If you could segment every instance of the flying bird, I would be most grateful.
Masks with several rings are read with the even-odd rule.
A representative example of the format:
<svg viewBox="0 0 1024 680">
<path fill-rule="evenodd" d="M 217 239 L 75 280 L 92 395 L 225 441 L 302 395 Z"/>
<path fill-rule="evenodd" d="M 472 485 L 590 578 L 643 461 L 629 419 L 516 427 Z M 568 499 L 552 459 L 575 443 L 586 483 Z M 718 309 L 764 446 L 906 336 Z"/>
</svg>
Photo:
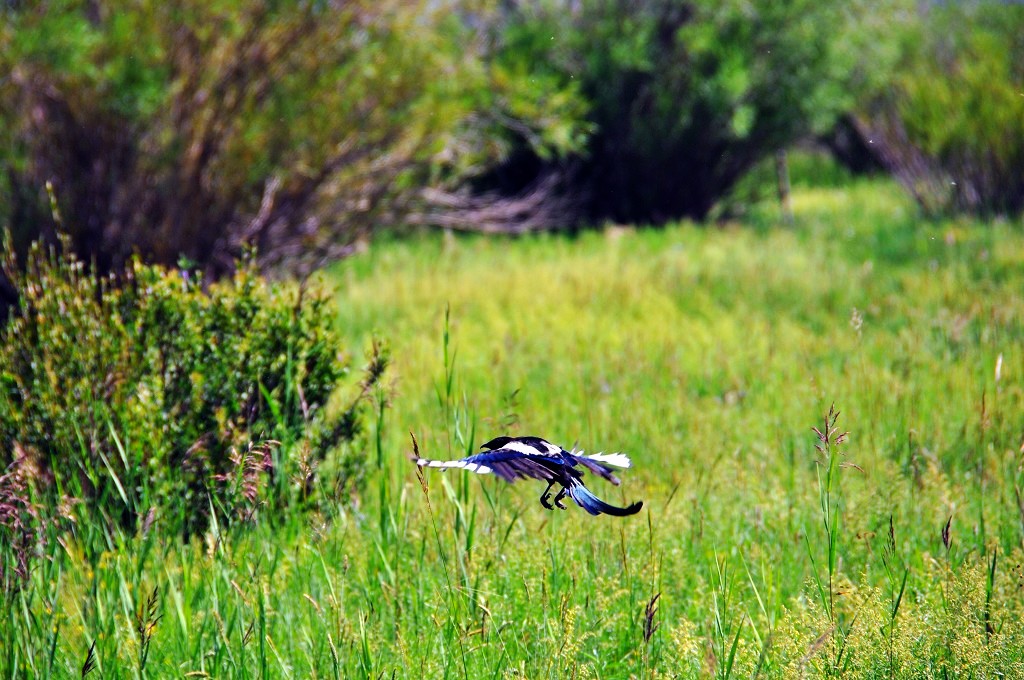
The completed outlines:
<svg viewBox="0 0 1024 680">
<path fill-rule="evenodd" d="M 614 468 L 630 468 L 631 460 L 622 453 L 584 455 L 582 451 L 568 451 L 541 438 L 532 436 L 515 437 L 499 436 L 482 445 L 483 452 L 458 460 L 444 461 L 415 458 L 416 465 L 444 469 L 456 468 L 480 474 L 494 474 L 510 483 L 518 479 L 534 478 L 549 483 L 540 497 L 541 504 L 547 509 L 567 509 L 560 501 L 567 496 L 592 515 L 606 514 L 617 516 L 628 516 L 636 513 L 644 506 L 641 500 L 623 508 L 611 505 L 595 496 L 583 483 L 583 467 L 616 485 L 621 482 L 613 473 Z M 551 490 L 556 484 L 560 487 L 551 504 Z"/>
</svg>

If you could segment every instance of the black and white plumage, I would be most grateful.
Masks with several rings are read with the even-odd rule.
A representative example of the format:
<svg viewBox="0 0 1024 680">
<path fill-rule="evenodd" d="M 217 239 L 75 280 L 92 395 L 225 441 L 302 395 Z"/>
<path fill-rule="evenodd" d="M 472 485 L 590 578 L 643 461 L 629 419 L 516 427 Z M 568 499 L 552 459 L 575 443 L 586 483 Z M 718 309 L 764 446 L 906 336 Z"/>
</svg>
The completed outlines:
<svg viewBox="0 0 1024 680">
<path fill-rule="evenodd" d="M 584 468 L 617 485 L 621 482 L 613 473 L 613 469 L 631 467 L 631 460 L 622 453 L 584 455 L 582 451 L 568 451 L 541 438 L 532 436 L 514 437 L 500 436 L 482 445 L 483 452 L 458 460 L 444 461 L 415 458 L 416 465 L 445 470 L 455 468 L 482 474 L 494 474 L 509 482 L 530 478 L 546 481 L 548 485 L 540 499 L 542 505 L 549 510 L 555 507 L 566 509 L 561 500 L 567 496 L 592 515 L 606 514 L 619 516 L 636 514 L 643 506 L 642 500 L 624 508 L 611 505 L 600 499 L 584 486 L 582 479 Z M 550 489 L 557 484 L 562 487 L 553 499 L 554 507 L 550 501 Z"/>
</svg>

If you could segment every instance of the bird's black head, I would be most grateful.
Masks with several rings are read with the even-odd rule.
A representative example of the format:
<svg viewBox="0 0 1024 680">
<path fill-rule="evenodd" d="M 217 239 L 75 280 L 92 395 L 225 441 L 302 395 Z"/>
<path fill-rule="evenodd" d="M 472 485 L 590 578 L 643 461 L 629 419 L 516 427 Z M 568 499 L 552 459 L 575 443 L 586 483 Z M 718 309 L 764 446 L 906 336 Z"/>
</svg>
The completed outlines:
<svg viewBox="0 0 1024 680">
<path fill-rule="evenodd" d="M 481 448 L 489 450 L 499 449 L 514 439 L 507 436 L 500 436 L 489 441 L 481 445 Z"/>
</svg>

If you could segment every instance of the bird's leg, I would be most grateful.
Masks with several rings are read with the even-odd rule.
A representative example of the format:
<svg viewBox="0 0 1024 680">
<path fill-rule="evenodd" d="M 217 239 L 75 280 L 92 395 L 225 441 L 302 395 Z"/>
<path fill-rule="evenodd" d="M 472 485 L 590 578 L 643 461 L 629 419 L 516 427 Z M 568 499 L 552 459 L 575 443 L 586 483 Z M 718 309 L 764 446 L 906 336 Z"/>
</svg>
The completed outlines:
<svg viewBox="0 0 1024 680">
<path fill-rule="evenodd" d="M 540 499 L 542 506 L 549 510 L 553 509 L 552 505 L 548 501 L 550 488 L 554 485 L 555 481 L 551 481 L 548 485 L 544 492 L 541 494 Z"/>
<path fill-rule="evenodd" d="M 560 509 L 565 510 L 567 507 L 560 502 L 567 494 L 567 489 L 563 486 L 554 499 L 554 505 Z"/>
</svg>

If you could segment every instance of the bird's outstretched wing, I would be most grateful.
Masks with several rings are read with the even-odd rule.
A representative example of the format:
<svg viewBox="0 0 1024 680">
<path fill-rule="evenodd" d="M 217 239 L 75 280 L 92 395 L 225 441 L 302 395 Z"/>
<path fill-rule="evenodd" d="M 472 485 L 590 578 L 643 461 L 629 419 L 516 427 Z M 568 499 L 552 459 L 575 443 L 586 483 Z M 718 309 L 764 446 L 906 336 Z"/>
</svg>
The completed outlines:
<svg viewBox="0 0 1024 680">
<path fill-rule="evenodd" d="M 416 463 L 422 467 L 428 467 L 444 469 L 462 469 L 480 474 L 493 474 L 509 482 L 519 479 L 533 478 L 546 481 L 550 481 L 559 477 L 557 470 L 565 465 L 563 461 L 552 456 L 543 456 L 537 452 L 530 454 L 511 448 L 499 448 L 457 460 L 445 461 L 422 459 L 417 459 Z"/>
<path fill-rule="evenodd" d="M 628 516 L 638 513 L 644 504 L 641 500 L 624 508 L 611 505 L 600 499 L 584 486 L 582 479 L 572 478 L 566 488 L 568 495 L 582 508 L 592 515 L 606 514 L 616 516 Z"/>
<path fill-rule="evenodd" d="M 606 454 L 601 453 L 586 455 L 581 451 L 573 451 L 568 453 L 576 464 L 581 465 L 615 485 L 620 485 L 620 480 L 613 472 L 613 468 L 627 468 L 631 467 L 631 461 L 625 454 L 619 453 Z"/>
</svg>

